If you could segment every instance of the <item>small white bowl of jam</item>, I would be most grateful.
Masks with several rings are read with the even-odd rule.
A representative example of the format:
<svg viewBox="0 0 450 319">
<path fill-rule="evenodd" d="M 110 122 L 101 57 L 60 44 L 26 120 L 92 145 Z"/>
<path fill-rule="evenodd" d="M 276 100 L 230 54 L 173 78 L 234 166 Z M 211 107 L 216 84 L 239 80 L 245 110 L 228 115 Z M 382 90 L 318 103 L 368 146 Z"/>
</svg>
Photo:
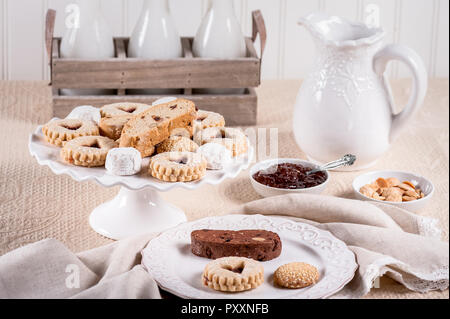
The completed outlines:
<svg viewBox="0 0 450 319">
<path fill-rule="evenodd" d="M 250 179 L 253 187 L 257 193 L 263 197 L 268 197 L 296 193 L 321 194 L 325 189 L 330 177 L 328 172 L 322 171 L 308 175 L 307 172 L 319 166 L 305 160 L 290 158 L 281 158 L 279 159 L 272 159 L 256 163 L 250 170 Z"/>
</svg>

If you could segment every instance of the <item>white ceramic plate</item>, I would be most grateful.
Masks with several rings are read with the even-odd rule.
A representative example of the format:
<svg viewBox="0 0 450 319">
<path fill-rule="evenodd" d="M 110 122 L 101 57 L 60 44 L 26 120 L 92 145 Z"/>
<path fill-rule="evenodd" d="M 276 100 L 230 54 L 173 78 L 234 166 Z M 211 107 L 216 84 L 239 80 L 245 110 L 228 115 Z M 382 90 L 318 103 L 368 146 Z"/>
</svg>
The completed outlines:
<svg viewBox="0 0 450 319">
<path fill-rule="evenodd" d="M 357 268 L 354 255 L 345 244 L 326 231 L 321 230 L 309 225 L 292 221 L 284 218 L 258 215 L 228 215 L 226 216 L 205 218 L 197 221 L 183 224 L 164 232 L 159 236 L 151 241 L 143 251 L 142 263 L 152 276 L 162 288 L 182 298 L 196 298 L 200 299 L 229 298 L 249 299 L 258 298 L 298 298 L 307 299 L 328 297 L 341 289 L 352 279 Z M 277 258 L 263 263 L 265 282 L 257 288 L 249 291 L 236 293 L 224 293 L 216 291 L 202 285 L 201 276 L 204 268 L 211 260 L 193 255 L 190 250 L 190 235 L 192 231 L 200 229 L 222 229 L 231 230 L 254 229 L 263 229 L 275 232 L 279 235 L 282 241 L 282 254 Z M 280 266 L 286 263 L 300 261 L 312 264 L 318 268 L 321 277 L 318 283 L 310 287 L 301 289 L 285 289 L 274 286 L 273 281 L 273 273 Z"/>
<path fill-rule="evenodd" d="M 46 142 L 42 132 L 42 126 L 39 126 L 29 139 L 29 150 L 32 156 L 34 156 L 40 165 L 47 165 L 56 175 L 65 174 L 71 176 L 74 180 L 79 181 L 94 180 L 104 187 L 120 186 L 124 186 L 132 190 L 139 190 L 146 187 L 150 187 L 156 190 L 165 192 L 177 187 L 188 189 L 195 189 L 204 184 L 211 184 L 215 185 L 220 184 L 225 178 L 235 178 L 240 172 L 248 167 L 253 157 L 253 149 L 250 145 L 248 153 L 242 156 L 222 170 L 214 171 L 208 170 L 203 178 L 197 181 L 186 183 L 179 182 L 175 183 L 163 182 L 148 175 L 148 170 L 149 158 L 144 159 L 142 169 L 140 174 L 133 176 L 116 176 L 108 173 L 104 167 L 86 168 L 68 164 L 62 161 L 60 157 L 60 148 Z"/>
</svg>

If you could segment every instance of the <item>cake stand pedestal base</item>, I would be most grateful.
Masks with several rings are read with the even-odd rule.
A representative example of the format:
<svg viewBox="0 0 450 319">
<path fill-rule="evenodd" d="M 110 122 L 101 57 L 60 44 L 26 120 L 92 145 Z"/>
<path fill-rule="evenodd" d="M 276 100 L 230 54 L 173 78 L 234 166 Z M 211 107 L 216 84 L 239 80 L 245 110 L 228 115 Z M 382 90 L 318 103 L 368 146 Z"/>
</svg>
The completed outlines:
<svg viewBox="0 0 450 319">
<path fill-rule="evenodd" d="M 149 188 L 145 188 L 141 190 L 132 190 L 122 187 L 117 195 L 111 200 L 99 206 L 93 210 L 89 218 L 90 226 L 98 233 L 106 237 L 117 240 L 141 234 L 156 232 L 160 232 L 187 221 L 185 214 L 182 210 L 168 203 L 161 198 L 156 190 Z"/>
</svg>

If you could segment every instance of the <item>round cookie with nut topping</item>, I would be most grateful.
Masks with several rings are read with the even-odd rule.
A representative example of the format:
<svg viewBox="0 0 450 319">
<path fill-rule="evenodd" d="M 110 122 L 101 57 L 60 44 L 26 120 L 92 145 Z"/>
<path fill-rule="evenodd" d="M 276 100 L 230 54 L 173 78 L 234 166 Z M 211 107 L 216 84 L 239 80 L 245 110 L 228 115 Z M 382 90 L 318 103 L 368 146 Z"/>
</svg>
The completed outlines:
<svg viewBox="0 0 450 319">
<path fill-rule="evenodd" d="M 259 262 L 252 259 L 241 257 L 223 257 L 215 260 L 207 264 L 202 275 L 202 283 L 206 286 L 215 290 L 225 292 L 239 292 L 249 290 L 256 288 L 262 284 L 264 280 L 264 270 L 262 266 Z"/>
<path fill-rule="evenodd" d="M 295 262 L 287 264 L 281 266 L 275 271 L 274 276 L 274 281 L 277 285 L 286 288 L 295 289 L 304 288 L 316 284 L 319 280 L 320 276 L 319 272 L 317 268 L 309 264 L 301 262 Z"/>
</svg>

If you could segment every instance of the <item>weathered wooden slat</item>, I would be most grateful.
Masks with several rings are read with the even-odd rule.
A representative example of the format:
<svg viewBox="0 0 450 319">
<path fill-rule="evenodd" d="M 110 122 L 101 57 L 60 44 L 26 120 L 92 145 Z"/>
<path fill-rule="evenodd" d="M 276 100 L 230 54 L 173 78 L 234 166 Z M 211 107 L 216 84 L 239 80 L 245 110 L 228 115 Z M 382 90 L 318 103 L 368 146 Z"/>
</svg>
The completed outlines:
<svg viewBox="0 0 450 319">
<path fill-rule="evenodd" d="M 124 40 L 123 38 L 116 38 L 114 41 L 115 44 L 116 56 L 119 59 L 124 60 L 128 57 L 127 56 L 125 49 L 125 45 Z M 126 90 L 122 88 L 121 88 L 117 90 L 117 94 L 120 95 L 124 95 L 126 94 Z"/>
<path fill-rule="evenodd" d="M 185 59 L 192 59 L 193 57 L 191 42 L 192 44 L 191 39 L 187 38 L 183 38 L 182 41 L 183 55 Z M 184 94 L 187 95 L 191 95 L 193 91 L 192 92 L 192 87 L 186 88 L 188 87 L 184 88 Z"/>
<path fill-rule="evenodd" d="M 196 59 L 151 60 L 133 59 L 129 58 L 125 60 L 115 59 L 96 61 L 86 60 L 81 62 L 76 60 L 66 59 L 57 59 L 53 61 L 53 86 L 60 88 L 181 88 L 228 88 L 257 87 L 260 83 L 259 73 L 260 61 L 256 59 L 238 59 L 228 60 L 206 59 Z"/>
<path fill-rule="evenodd" d="M 224 116 L 228 125 L 233 126 L 256 125 L 257 107 L 257 98 L 254 88 L 246 89 L 246 94 L 238 95 L 184 95 L 174 96 L 185 98 L 193 101 L 198 108 L 211 111 L 218 112 Z M 163 96 L 149 95 L 141 95 L 143 96 L 131 95 L 122 96 L 116 95 L 109 96 L 53 96 L 54 116 L 62 118 L 66 116 L 76 105 L 92 105 L 98 107 L 111 103 L 124 102 L 137 102 L 150 104 Z"/>
</svg>

